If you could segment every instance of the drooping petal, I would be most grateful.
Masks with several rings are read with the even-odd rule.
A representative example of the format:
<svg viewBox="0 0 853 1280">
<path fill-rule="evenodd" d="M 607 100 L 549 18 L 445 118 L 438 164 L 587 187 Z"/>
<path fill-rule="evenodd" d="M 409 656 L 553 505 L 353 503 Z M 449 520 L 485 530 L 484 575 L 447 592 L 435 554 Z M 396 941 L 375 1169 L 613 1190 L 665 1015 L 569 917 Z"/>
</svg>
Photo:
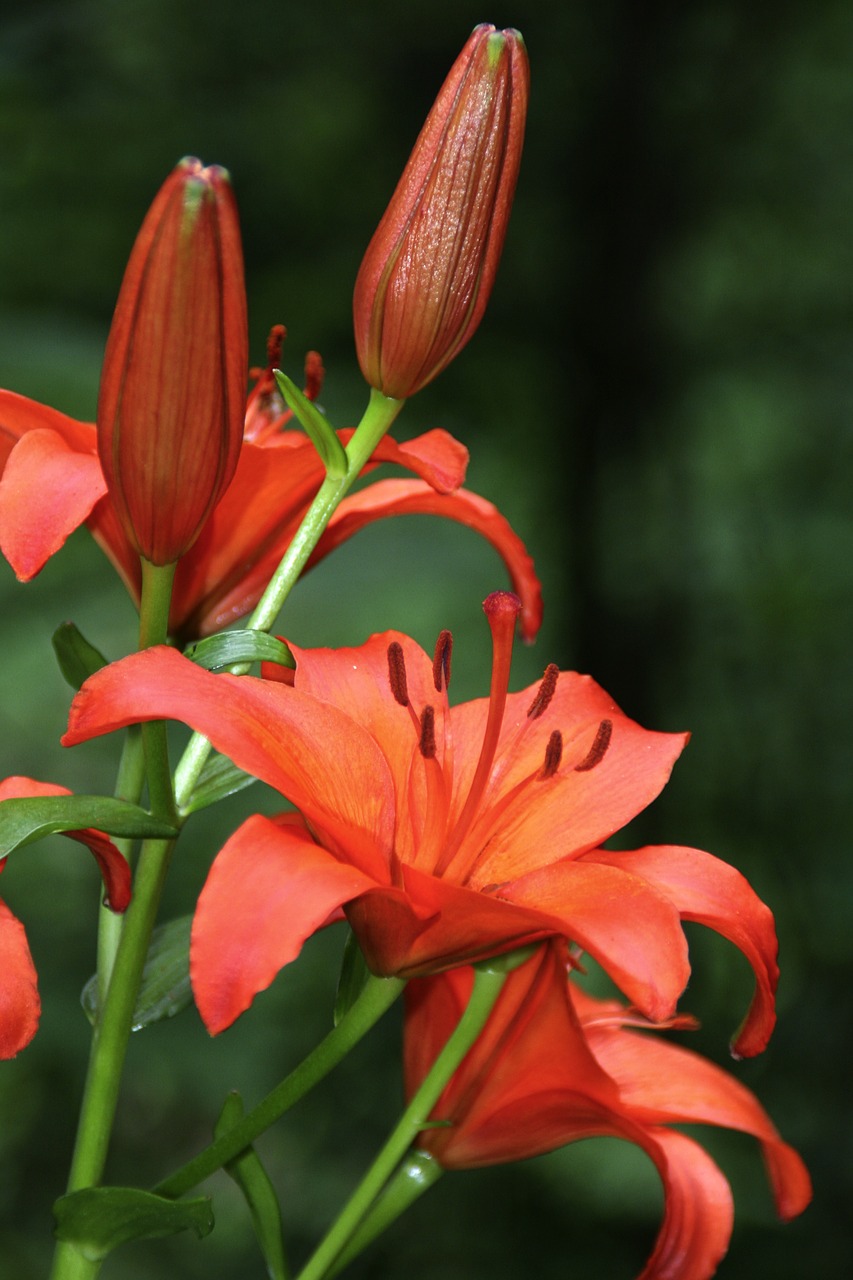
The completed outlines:
<svg viewBox="0 0 853 1280">
<path fill-rule="evenodd" d="M 278 789 L 299 808 L 330 847 L 346 849 L 349 860 L 377 879 L 384 878 L 395 821 L 393 785 L 385 760 L 370 734 L 334 707 L 288 687 L 247 676 L 212 675 L 167 647 L 158 646 L 109 665 L 88 680 L 74 699 L 63 744 L 70 745 L 149 719 L 178 719 L 200 733 L 241 768 Z"/>
<path fill-rule="evenodd" d="M 464 489 L 451 493 L 436 493 L 433 488 L 415 481 L 389 480 L 376 483 L 343 500 L 308 563 L 313 565 L 367 524 L 386 517 L 408 515 L 435 515 L 465 525 L 481 535 L 498 551 L 508 570 L 513 588 L 522 601 L 521 629 L 524 640 L 533 641 L 541 625 L 542 611 L 541 585 L 526 547 L 507 521 L 492 503 Z"/>
<path fill-rule="evenodd" d="M 248 1008 L 257 993 L 267 988 L 281 968 L 297 956 L 303 943 L 343 903 L 375 883 L 357 868 L 337 860 L 316 843 L 295 814 L 273 820 L 257 815 L 247 820 L 218 853 L 200 896 L 192 928 L 191 973 L 196 1003 L 210 1033 L 220 1033 Z"/>
<path fill-rule="evenodd" d="M 780 1217 L 787 1220 L 801 1213 L 811 1199 L 811 1181 L 799 1153 L 784 1142 L 756 1097 L 739 1081 L 709 1061 L 688 1050 L 655 1037 L 621 1029 L 590 1026 L 586 1033 L 599 1064 L 618 1082 L 621 1098 L 633 1117 L 645 1123 L 703 1123 L 734 1129 L 750 1134 L 760 1141 Z"/>
<path fill-rule="evenodd" d="M 664 1185 L 665 1197 L 664 1217 L 654 1250 L 638 1280 L 706 1280 L 714 1274 L 729 1245 L 733 1222 L 733 1200 L 728 1182 L 710 1156 L 693 1140 L 680 1133 L 665 1129 L 639 1130 L 636 1138 L 655 1162 Z"/>
<path fill-rule="evenodd" d="M 431 488 L 439 493 L 452 493 L 464 483 L 469 457 L 469 450 L 444 429 L 432 429 L 415 438 L 398 444 L 394 439 L 386 435 L 375 448 L 367 469 L 383 462 L 399 464 L 428 483 Z M 342 443 L 346 444 L 354 433 L 350 429 L 339 432 Z"/>
<path fill-rule="evenodd" d="M 0 1013 L 0 1059 L 11 1059 L 28 1044 L 37 1030 L 40 1014 L 40 1001 L 37 985 L 37 977 L 23 925 L 0 899 Z"/>
<path fill-rule="evenodd" d="M 34 429 L 22 436 L 10 453 L 0 483 L 0 547 L 20 581 L 28 581 L 41 570 L 46 562 L 64 543 L 69 535 L 85 521 L 98 501 L 107 491 L 97 454 L 76 450 L 60 435 L 52 429 Z"/>
<path fill-rule="evenodd" d="M 739 871 L 702 850 L 673 846 L 655 846 L 629 852 L 594 851 L 586 855 L 585 861 L 616 866 L 644 878 L 675 905 L 683 919 L 701 923 L 717 931 L 741 950 L 753 968 L 756 980 L 755 994 L 748 1012 L 733 1042 L 732 1049 L 736 1056 L 753 1056 L 765 1048 L 775 1024 L 775 992 L 778 979 L 777 942 L 772 914 Z"/>
<path fill-rule="evenodd" d="M 670 1017 L 689 977 L 688 952 L 678 913 L 669 901 L 640 878 L 615 867 L 596 866 L 567 859 L 502 887 L 499 891 L 509 901 L 548 913 L 561 926 L 559 931 L 591 954 L 632 1002 L 652 1020 L 661 1021 Z"/>
<path fill-rule="evenodd" d="M 77 830 L 67 830 L 62 834 L 86 846 L 95 858 L 102 876 L 105 888 L 105 905 L 117 912 L 123 912 L 129 904 L 131 895 L 131 874 L 127 861 L 108 836 L 97 830 L 89 828 Z M 55 784 L 42 782 L 23 776 L 11 776 L 0 782 L 0 800 L 44 796 L 63 796 L 73 794 L 66 788 Z"/>
<path fill-rule="evenodd" d="M 4 464 L 16 442 L 29 432 L 44 429 L 56 432 L 75 452 L 95 454 L 96 450 L 96 429 L 94 424 L 86 423 L 71 418 L 57 410 L 9 390 L 0 389 L 0 466 Z"/>
</svg>

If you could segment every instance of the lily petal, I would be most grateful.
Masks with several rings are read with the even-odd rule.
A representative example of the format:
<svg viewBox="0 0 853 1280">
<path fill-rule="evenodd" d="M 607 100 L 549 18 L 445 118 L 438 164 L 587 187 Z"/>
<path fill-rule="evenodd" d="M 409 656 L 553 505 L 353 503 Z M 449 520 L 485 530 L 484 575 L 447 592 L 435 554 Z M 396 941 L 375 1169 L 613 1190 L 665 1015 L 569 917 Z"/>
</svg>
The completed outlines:
<svg viewBox="0 0 853 1280">
<path fill-rule="evenodd" d="M 777 942 L 772 914 L 742 875 L 732 866 L 701 850 L 674 846 L 655 846 L 629 852 L 594 851 L 584 856 L 586 862 L 620 867 L 643 878 L 673 903 L 684 920 L 695 921 L 714 929 L 740 949 L 752 966 L 756 980 L 755 992 L 749 1011 L 733 1041 L 732 1050 L 736 1057 L 754 1056 L 765 1048 L 776 1022 L 774 997 L 778 980 Z"/>
<path fill-rule="evenodd" d="M 95 857 L 105 885 L 105 904 L 116 912 L 123 912 L 129 904 L 131 895 L 131 875 L 128 862 L 108 836 L 97 830 L 88 828 L 77 830 L 67 830 L 62 834 L 86 846 Z M 11 776 L 0 782 L 0 801 L 10 799 L 45 796 L 63 796 L 73 794 L 66 788 L 55 784 L 42 782 L 23 776 Z"/>
<path fill-rule="evenodd" d="M 537 908 L 561 923 L 560 931 L 594 957 L 631 1001 L 653 1021 L 663 1021 L 671 1016 L 690 975 L 687 945 L 675 907 L 643 880 L 617 867 L 605 867 L 566 859 L 500 888 L 500 894 L 511 902 Z"/>
<path fill-rule="evenodd" d="M 727 1251 L 733 1226 L 733 1200 L 728 1182 L 710 1156 L 693 1140 L 677 1132 L 661 1129 L 646 1131 L 641 1130 L 635 1139 L 655 1161 L 665 1189 L 665 1212 L 655 1248 L 638 1280 L 706 1280 L 713 1275 Z"/>
<path fill-rule="evenodd" d="M 493 504 L 464 488 L 453 493 L 436 493 L 433 488 L 415 481 L 387 480 L 378 482 L 343 501 L 330 522 L 309 562 L 312 566 L 368 523 L 390 516 L 413 515 L 433 515 L 449 519 L 472 529 L 483 537 L 498 551 L 508 570 L 513 589 L 522 601 L 521 630 L 524 639 L 532 643 L 541 625 L 543 609 L 540 582 L 524 543 Z"/>
<path fill-rule="evenodd" d="M 41 1008 L 37 985 L 37 977 L 23 925 L 0 899 L 0 971 L 4 977 L 0 985 L 0 1059 L 12 1058 L 28 1044 L 37 1030 Z"/>
<path fill-rule="evenodd" d="M 98 501 L 106 493 L 106 485 L 97 455 L 78 451 L 54 430 L 36 429 L 24 434 L 11 451 L 0 482 L 0 547 L 21 581 L 28 581 L 41 570 L 46 562 L 64 543 L 69 535 L 85 521 Z"/>
<path fill-rule="evenodd" d="M 256 815 L 245 822 L 218 853 L 199 899 L 191 934 L 191 973 L 196 1004 L 211 1035 L 222 1031 L 247 1009 L 256 995 L 269 986 L 281 968 L 297 956 L 305 940 L 326 922 L 331 913 L 356 894 L 374 886 L 374 881 L 356 868 L 338 861 L 316 844 L 297 815 L 285 815 L 275 820 Z"/>
<path fill-rule="evenodd" d="M 86 681 L 73 701 L 63 745 L 73 745 L 133 723 L 154 719 L 178 719 L 208 738 L 217 750 L 230 757 L 239 767 L 275 787 L 300 809 L 328 846 L 346 846 L 348 858 L 368 874 L 382 878 L 394 830 L 394 792 L 386 761 L 369 733 L 333 707 L 287 686 L 247 676 L 212 675 L 165 646 L 157 646 L 107 666 Z"/>
</svg>

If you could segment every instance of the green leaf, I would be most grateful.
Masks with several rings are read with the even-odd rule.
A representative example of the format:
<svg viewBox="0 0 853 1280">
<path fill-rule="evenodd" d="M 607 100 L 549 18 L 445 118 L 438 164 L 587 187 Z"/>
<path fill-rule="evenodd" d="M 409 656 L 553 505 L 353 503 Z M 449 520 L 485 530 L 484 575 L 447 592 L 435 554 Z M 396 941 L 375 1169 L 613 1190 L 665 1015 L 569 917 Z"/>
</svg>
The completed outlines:
<svg viewBox="0 0 853 1280">
<path fill-rule="evenodd" d="M 289 1280 L 283 1244 L 281 1214 L 274 1188 L 262 1164 L 253 1147 L 248 1147 L 224 1167 L 243 1193 L 250 1211 L 255 1232 L 271 1280 Z M 217 1140 L 243 1118 L 244 1108 L 239 1094 L 233 1091 L 226 1100 L 214 1131 Z"/>
<path fill-rule="evenodd" d="M 238 768 L 229 758 L 219 754 L 213 754 L 206 763 L 188 803 L 182 809 L 182 814 L 188 814 L 209 806 L 255 783 L 258 779 Z"/>
<path fill-rule="evenodd" d="M 54 1206 L 57 1239 L 72 1245 L 90 1262 L 100 1261 L 119 1245 L 135 1239 L 161 1237 L 192 1228 L 200 1239 L 212 1230 L 214 1222 L 210 1199 L 206 1197 L 177 1201 L 167 1199 L 139 1189 L 119 1187 L 96 1187 L 78 1191 L 59 1199 Z"/>
<path fill-rule="evenodd" d="M 308 399 L 292 380 L 276 368 L 273 373 L 282 396 L 308 435 L 321 458 L 328 476 L 333 479 L 341 479 L 347 475 L 349 463 L 346 452 L 329 421 L 313 402 Z"/>
<path fill-rule="evenodd" d="M 264 632 L 248 629 L 242 629 L 223 632 L 193 643 L 185 649 L 184 655 L 207 670 L 215 670 L 258 661 L 270 661 L 294 669 L 296 664 L 292 654 L 284 642 Z"/>
<path fill-rule="evenodd" d="M 189 970 L 189 951 L 192 914 L 168 922 L 154 929 L 132 1018 L 132 1030 L 136 1031 L 180 1013 L 193 1002 Z M 94 1026 L 98 1017 L 98 976 L 94 975 L 86 984 L 81 995 L 81 1002 L 89 1020 Z"/>
<path fill-rule="evenodd" d="M 108 660 L 93 646 L 85 639 L 75 624 L 70 622 L 60 625 L 52 636 L 52 643 L 62 675 L 71 687 L 78 690 L 86 680 L 97 671 L 108 664 Z"/>
<path fill-rule="evenodd" d="M 354 934 L 350 931 L 346 940 L 336 995 L 333 1018 L 336 1027 L 355 1003 L 371 976 L 363 955 Z"/>
<path fill-rule="evenodd" d="M 113 798 L 100 796 L 71 795 L 67 796 L 16 798 L 0 801 L 0 858 L 14 850 L 55 832 L 76 831 L 89 827 L 113 835 L 134 838 L 169 838 L 177 834 L 174 827 L 154 818 L 139 806 Z"/>
</svg>

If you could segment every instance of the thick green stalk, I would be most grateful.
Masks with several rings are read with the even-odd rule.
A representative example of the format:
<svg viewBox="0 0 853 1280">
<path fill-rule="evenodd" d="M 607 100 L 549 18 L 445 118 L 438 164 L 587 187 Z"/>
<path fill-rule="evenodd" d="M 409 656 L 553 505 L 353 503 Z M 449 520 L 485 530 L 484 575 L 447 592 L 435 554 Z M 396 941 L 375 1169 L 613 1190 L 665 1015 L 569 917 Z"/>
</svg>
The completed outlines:
<svg viewBox="0 0 853 1280">
<path fill-rule="evenodd" d="M 135 803 L 139 802 L 145 782 L 145 765 L 140 726 L 130 726 L 126 731 L 114 793 L 117 798 Z M 101 904 L 99 911 L 97 952 L 98 996 L 98 1011 L 102 1010 L 105 1000 L 123 927 L 124 917 Z M 113 836 L 113 842 L 129 862 L 134 841 Z"/>
<path fill-rule="evenodd" d="M 365 1035 L 400 995 L 405 985 L 403 980 L 371 977 L 357 999 L 343 1018 L 297 1067 L 235 1125 L 190 1161 L 151 1189 L 154 1193 L 175 1198 L 179 1197 L 234 1158 L 328 1074 Z"/>
<path fill-rule="evenodd" d="M 335 511 L 406 402 L 389 398 L 372 389 L 367 409 L 346 447 L 348 469 L 346 475 L 340 478 L 326 477 L 256 608 L 246 624 L 248 629 L 270 631 L 286 599 L 299 577 Z M 210 751 L 210 745 L 202 735 L 194 733 L 178 766 L 175 777 L 175 793 L 178 806 L 182 807 L 189 799 Z M 246 673 L 247 667 L 232 668 L 235 674 Z"/>
<path fill-rule="evenodd" d="M 316 1251 L 299 1274 L 297 1280 L 324 1280 L 334 1269 L 339 1256 L 350 1241 L 425 1124 L 452 1075 L 481 1032 L 496 1001 L 507 975 L 505 966 L 493 968 L 485 965 L 475 967 L 474 983 L 468 1005 L 459 1022 L 376 1159 Z"/>
<path fill-rule="evenodd" d="M 113 971 L 99 1021 L 94 1028 L 88 1069 L 67 1189 L 69 1193 L 98 1184 L 102 1176 L 116 1109 L 125 1055 L 144 964 L 172 852 L 173 840 L 149 840 L 143 844 L 129 907 L 115 955 Z M 156 567 L 143 560 L 143 588 L 140 609 L 140 649 L 166 641 L 169 609 L 174 566 Z M 163 723 L 143 726 L 147 780 L 152 807 L 157 816 L 173 819 L 175 813 Z M 98 1274 L 100 1264 L 87 1261 L 71 1244 L 59 1242 L 54 1258 L 52 1280 L 88 1280 Z"/>
</svg>

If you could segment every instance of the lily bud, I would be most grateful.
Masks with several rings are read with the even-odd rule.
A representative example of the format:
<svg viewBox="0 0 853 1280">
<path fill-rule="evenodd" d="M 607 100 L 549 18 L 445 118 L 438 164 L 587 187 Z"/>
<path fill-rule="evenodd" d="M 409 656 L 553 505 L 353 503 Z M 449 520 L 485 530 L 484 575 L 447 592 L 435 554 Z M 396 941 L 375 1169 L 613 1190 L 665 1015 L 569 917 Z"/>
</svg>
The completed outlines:
<svg viewBox="0 0 853 1280">
<path fill-rule="evenodd" d="M 519 33 L 483 24 L 475 28 L 436 99 L 388 207 L 368 247 L 356 281 L 354 297 L 355 342 L 362 371 L 369 384 L 391 398 L 407 398 L 436 377 L 471 338 L 482 317 L 490 295 L 507 228 L 520 163 L 529 89 L 529 71 L 525 46 Z"/>
<path fill-rule="evenodd" d="M 189 549 L 234 474 L 242 441 L 248 359 L 246 300 L 238 218 L 229 176 L 225 170 L 188 157 L 176 167 L 156 196 L 134 244 L 119 295 L 107 345 L 98 402 L 98 449 L 109 492 L 127 536 L 142 556 L 156 565 L 171 564 Z"/>
</svg>

